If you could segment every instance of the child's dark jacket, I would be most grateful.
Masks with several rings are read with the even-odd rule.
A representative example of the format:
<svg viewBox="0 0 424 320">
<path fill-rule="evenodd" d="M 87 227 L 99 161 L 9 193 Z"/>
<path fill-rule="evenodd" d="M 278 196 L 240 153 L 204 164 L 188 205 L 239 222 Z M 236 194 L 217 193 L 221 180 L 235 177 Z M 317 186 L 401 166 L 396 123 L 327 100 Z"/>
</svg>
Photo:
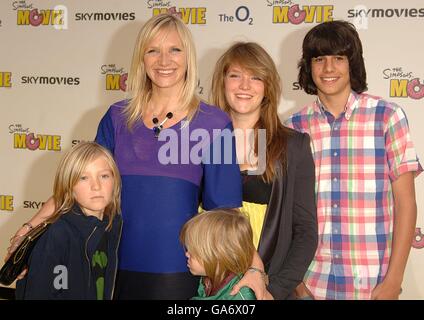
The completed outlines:
<svg viewBox="0 0 424 320">
<path fill-rule="evenodd" d="M 114 285 L 117 269 L 117 253 L 122 227 L 122 217 L 116 214 L 111 231 L 106 231 L 108 220 L 107 216 L 101 221 L 93 216 L 86 216 L 76 204 L 70 211 L 64 214 L 55 222 L 49 228 L 41 237 L 36 244 L 30 257 L 28 275 L 23 279 L 18 281 L 16 287 L 16 299 L 58 299 L 62 300 L 73 299 L 97 299 L 95 280 L 92 273 L 91 262 L 94 254 L 104 233 L 108 232 L 107 261 L 104 283 L 104 299 L 112 299 Z"/>
</svg>

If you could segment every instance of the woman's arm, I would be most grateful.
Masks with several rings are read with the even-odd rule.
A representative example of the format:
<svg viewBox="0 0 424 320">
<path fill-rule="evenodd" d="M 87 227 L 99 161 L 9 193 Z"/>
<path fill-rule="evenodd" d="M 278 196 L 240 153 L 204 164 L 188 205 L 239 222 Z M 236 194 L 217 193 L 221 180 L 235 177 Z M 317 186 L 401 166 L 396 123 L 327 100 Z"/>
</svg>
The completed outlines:
<svg viewBox="0 0 424 320">
<path fill-rule="evenodd" d="M 15 250 L 20 243 L 22 236 L 29 232 L 33 228 L 45 221 L 54 213 L 55 207 L 54 200 L 51 196 L 44 204 L 36 214 L 26 223 L 22 227 L 18 229 L 14 236 L 10 239 L 11 244 L 6 253 L 5 262 Z"/>
</svg>

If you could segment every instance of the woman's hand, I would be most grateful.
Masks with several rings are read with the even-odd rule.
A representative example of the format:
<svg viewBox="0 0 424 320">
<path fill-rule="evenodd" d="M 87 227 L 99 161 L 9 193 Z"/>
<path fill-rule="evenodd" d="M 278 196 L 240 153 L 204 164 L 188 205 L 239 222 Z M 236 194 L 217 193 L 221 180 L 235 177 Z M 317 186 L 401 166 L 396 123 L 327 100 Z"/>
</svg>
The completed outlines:
<svg viewBox="0 0 424 320">
<path fill-rule="evenodd" d="M 10 245 L 7 249 L 7 252 L 4 261 L 7 261 L 12 254 L 17 248 L 23 240 L 23 236 L 27 234 L 31 230 L 38 225 L 46 220 L 54 213 L 55 209 L 55 205 L 53 197 L 50 197 L 32 219 L 28 222 L 24 223 L 22 227 L 18 229 L 14 236 L 10 240 Z M 21 279 L 27 274 L 27 268 L 16 278 Z"/>
<path fill-rule="evenodd" d="M 263 274 L 255 269 L 249 269 L 244 275 L 242 279 L 234 286 L 230 294 L 233 295 L 237 294 L 242 287 L 248 287 L 254 291 L 257 300 L 271 300 L 273 299 L 272 295 L 268 292 Z"/>
<path fill-rule="evenodd" d="M 7 252 L 4 261 L 5 263 L 21 243 L 24 237 L 32 228 L 27 226 L 29 225 L 25 224 L 24 224 L 16 233 L 10 240 L 10 245 L 7 249 Z M 28 271 L 28 270 L 26 267 L 18 277 L 16 278 L 19 280 L 24 278 Z"/>
<path fill-rule="evenodd" d="M 303 282 L 296 287 L 295 292 L 296 299 L 314 299 L 314 297 L 313 295 Z"/>
<path fill-rule="evenodd" d="M 19 229 L 18 229 L 14 236 L 10 238 L 10 245 L 7 249 L 6 258 L 5 256 L 4 262 L 6 262 L 12 254 L 22 242 L 23 238 L 32 228 L 32 226 L 30 227 L 29 228 L 27 224 L 25 224 Z"/>
</svg>

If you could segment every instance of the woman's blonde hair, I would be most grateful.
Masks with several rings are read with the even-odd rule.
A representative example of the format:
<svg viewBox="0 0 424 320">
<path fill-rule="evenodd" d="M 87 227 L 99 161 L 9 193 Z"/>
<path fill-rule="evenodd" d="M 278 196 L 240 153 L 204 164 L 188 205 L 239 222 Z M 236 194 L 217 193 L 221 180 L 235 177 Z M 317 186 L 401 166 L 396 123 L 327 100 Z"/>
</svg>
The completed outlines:
<svg viewBox="0 0 424 320">
<path fill-rule="evenodd" d="M 248 219 L 238 209 L 222 210 L 206 211 L 197 215 L 188 221 L 183 227 L 180 233 L 180 240 L 190 254 L 203 264 L 206 274 L 211 279 L 213 287 L 217 285 L 230 273 L 239 274 L 244 274 L 251 265 L 254 253 L 253 236 L 252 230 Z"/>
<path fill-rule="evenodd" d="M 281 81 L 273 59 L 270 56 L 259 44 L 252 42 L 237 42 L 230 47 L 219 59 L 215 68 L 212 81 L 211 102 L 229 114 L 231 110 L 231 107 L 225 96 L 225 78 L 230 67 L 236 65 L 250 72 L 256 76 L 260 77 L 264 84 L 264 96 L 261 106 L 260 117 L 254 128 L 256 138 L 258 129 L 266 129 L 266 169 L 262 177 L 265 181 L 271 182 L 276 173 L 276 162 L 280 161 L 282 169 L 286 168 L 287 137 L 289 133 L 288 129 L 283 126 L 278 116 L 278 108 L 282 91 Z M 255 138 L 255 156 L 258 154 L 258 142 Z"/>
<path fill-rule="evenodd" d="M 53 222 L 57 220 L 63 212 L 67 212 L 73 207 L 76 202 L 73 193 L 73 189 L 88 164 L 102 156 L 105 158 L 112 172 L 114 180 L 114 185 L 110 204 L 105 208 L 104 215 L 108 217 L 109 221 L 106 229 L 110 231 L 115 215 L 120 213 L 120 203 L 121 181 L 120 174 L 113 158 L 108 150 L 95 142 L 80 142 L 65 154 L 58 165 L 54 181 L 53 192 L 53 196 L 55 204 L 55 213 L 49 218 L 49 222 Z"/>
<path fill-rule="evenodd" d="M 196 52 L 193 40 L 190 31 L 184 23 L 176 16 L 168 13 L 164 13 L 152 17 L 143 26 L 138 35 L 134 49 L 128 80 L 128 89 L 129 103 L 124 111 L 127 118 L 127 126 L 131 129 L 135 123 L 142 118 L 143 109 L 148 103 L 151 97 L 152 83 L 147 74 L 144 63 L 144 56 L 149 43 L 163 30 L 176 30 L 182 42 L 183 49 L 186 53 L 187 67 L 185 82 L 182 89 L 181 96 L 181 109 L 188 110 L 187 120 L 190 121 L 198 110 L 200 100 L 196 94 L 198 75 Z"/>
</svg>

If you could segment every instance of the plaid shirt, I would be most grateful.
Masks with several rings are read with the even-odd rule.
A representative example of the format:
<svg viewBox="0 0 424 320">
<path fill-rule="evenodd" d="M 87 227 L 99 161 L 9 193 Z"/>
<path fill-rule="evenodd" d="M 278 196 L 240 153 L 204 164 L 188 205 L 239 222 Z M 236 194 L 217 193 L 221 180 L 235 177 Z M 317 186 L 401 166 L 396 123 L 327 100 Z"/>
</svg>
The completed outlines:
<svg viewBox="0 0 424 320">
<path fill-rule="evenodd" d="M 315 162 L 319 241 L 316 254 L 305 276 L 305 283 L 317 299 L 369 299 L 373 288 L 383 280 L 388 268 L 392 242 L 393 220 L 393 198 L 391 183 L 404 173 L 411 171 L 418 175 L 422 170 L 411 140 L 406 116 L 400 107 L 376 97 L 351 92 L 343 115 L 336 119 L 317 101 L 291 116 L 287 121 L 286 125 L 299 131 L 308 133 L 311 138 L 311 146 Z"/>
</svg>

